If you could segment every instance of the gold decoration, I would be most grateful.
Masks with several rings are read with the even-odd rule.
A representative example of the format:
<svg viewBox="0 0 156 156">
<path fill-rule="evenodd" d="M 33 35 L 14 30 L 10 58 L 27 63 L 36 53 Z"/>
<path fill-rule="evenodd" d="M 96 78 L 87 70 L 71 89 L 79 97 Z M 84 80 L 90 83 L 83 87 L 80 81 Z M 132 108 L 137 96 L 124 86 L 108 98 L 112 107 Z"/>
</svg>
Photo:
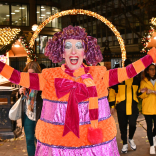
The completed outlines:
<svg viewBox="0 0 156 156">
<path fill-rule="evenodd" d="M 117 38 L 120 45 L 121 50 L 122 54 L 122 65 L 124 65 L 124 62 L 126 58 L 126 52 L 124 42 L 120 34 L 113 24 L 104 17 L 94 12 L 86 10 L 80 9 L 75 9 L 71 10 L 68 10 L 60 12 L 57 13 L 51 16 L 38 26 L 31 39 L 29 43 L 31 48 L 33 47 L 34 43 L 34 42 L 36 38 L 40 32 L 45 26 L 46 25 L 54 19 L 57 18 L 68 15 L 74 15 L 81 14 L 91 16 L 96 18 L 100 20 L 104 23 L 113 31 Z"/>
<path fill-rule="evenodd" d="M 152 24 L 156 26 L 156 18 L 152 18 L 151 21 Z"/>
<path fill-rule="evenodd" d="M 5 45 L 10 44 L 11 40 L 22 30 L 16 28 L 10 29 L 12 28 L 2 28 L 4 29 L 0 28 L 0 45 Z"/>
</svg>

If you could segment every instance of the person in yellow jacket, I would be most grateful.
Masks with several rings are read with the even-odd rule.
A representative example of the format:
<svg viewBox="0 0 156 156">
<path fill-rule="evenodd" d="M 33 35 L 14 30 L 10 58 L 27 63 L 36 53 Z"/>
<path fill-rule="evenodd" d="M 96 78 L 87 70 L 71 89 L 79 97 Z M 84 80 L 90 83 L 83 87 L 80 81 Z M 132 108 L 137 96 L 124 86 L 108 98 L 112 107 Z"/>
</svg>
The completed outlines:
<svg viewBox="0 0 156 156">
<path fill-rule="evenodd" d="M 121 83 L 110 88 L 109 93 L 109 101 L 111 108 L 111 112 L 114 112 L 114 107 L 116 106 L 117 113 L 120 131 L 121 135 L 121 139 L 123 140 L 123 147 L 121 151 L 121 153 L 127 153 L 128 149 L 127 138 L 127 125 L 129 121 L 129 137 L 128 141 L 130 145 L 132 150 L 136 150 L 136 145 L 134 142 L 133 138 L 136 128 L 136 121 L 138 117 L 138 113 L 139 113 L 137 105 L 138 104 L 138 100 L 137 96 L 139 95 L 140 82 L 138 78 L 136 77 L 125 80 Z M 125 61 L 125 66 L 126 66 L 131 63 L 131 60 L 127 59 Z"/>
<path fill-rule="evenodd" d="M 150 145 L 150 154 L 156 154 L 155 152 L 156 140 L 155 135 L 156 137 L 156 82 L 156 68 L 154 64 L 151 64 L 150 66 L 145 69 L 144 73 L 145 77 L 141 82 L 140 87 L 140 91 L 144 93 L 140 96 L 143 99 L 142 104 L 142 113 L 144 114 L 147 126 L 147 134 Z M 152 131 L 153 125 L 153 120 L 154 122 L 154 128 Z"/>
</svg>

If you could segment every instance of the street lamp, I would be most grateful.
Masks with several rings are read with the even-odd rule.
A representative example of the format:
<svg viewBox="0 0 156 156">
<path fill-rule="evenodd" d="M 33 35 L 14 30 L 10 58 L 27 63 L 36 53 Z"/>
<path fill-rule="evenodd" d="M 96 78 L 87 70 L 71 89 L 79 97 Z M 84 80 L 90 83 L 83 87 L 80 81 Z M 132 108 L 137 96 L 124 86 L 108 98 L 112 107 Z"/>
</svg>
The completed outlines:
<svg viewBox="0 0 156 156">
<path fill-rule="evenodd" d="M 36 31 L 36 30 L 38 26 L 39 25 L 35 24 L 32 26 L 32 30 L 35 31 Z"/>
</svg>

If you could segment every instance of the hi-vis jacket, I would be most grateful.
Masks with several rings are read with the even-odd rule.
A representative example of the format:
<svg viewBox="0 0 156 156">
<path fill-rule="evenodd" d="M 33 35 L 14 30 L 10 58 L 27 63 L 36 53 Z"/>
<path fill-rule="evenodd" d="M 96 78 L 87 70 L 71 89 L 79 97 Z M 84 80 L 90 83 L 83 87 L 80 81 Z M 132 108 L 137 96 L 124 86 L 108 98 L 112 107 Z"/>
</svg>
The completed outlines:
<svg viewBox="0 0 156 156">
<path fill-rule="evenodd" d="M 156 95 L 154 93 L 148 94 L 147 95 L 145 91 L 143 94 L 139 96 L 139 97 L 143 99 L 142 104 L 142 113 L 146 115 L 156 115 Z M 154 86 L 153 85 L 146 77 L 145 79 L 141 81 L 140 88 L 141 89 L 146 88 L 150 89 L 154 91 L 156 91 L 156 82 Z"/>
<path fill-rule="evenodd" d="M 139 95 L 138 90 L 139 92 L 140 82 L 137 77 L 135 77 L 130 79 L 129 79 L 125 81 L 124 81 L 121 83 L 112 87 L 109 91 L 109 95 L 108 99 L 111 106 L 115 105 L 119 108 L 117 109 L 122 109 L 120 110 L 127 109 L 125 110 L 127 115 L 131 115 L 132 114 L 132 105 L 135 105 L 135 107 L 133 107 L 133 109 L 137 109 L 138 98 L 136 97 Z"/>
</svg>

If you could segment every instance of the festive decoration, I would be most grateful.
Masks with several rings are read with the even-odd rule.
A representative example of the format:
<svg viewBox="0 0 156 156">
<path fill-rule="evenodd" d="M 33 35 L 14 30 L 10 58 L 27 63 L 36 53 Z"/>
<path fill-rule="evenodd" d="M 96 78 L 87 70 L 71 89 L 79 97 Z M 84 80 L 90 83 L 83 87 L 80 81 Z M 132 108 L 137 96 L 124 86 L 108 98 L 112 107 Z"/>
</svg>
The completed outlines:
<svg viewBox="0 0 156 156">
<path fill-rule="evenodd" d="M 7 61 L 7 56 L 3 55 L 0 55 L 0 61 L 4 63 L 8 62 Z"/>
<path fill-rule="evenodd" d="M 156 32 L 156 18 L 152 18 L 150 24 L 151 22 L 152 26 L 150 26 L 150 29 L 148 33 L 145 33 L 145 35 L 142 39 L 141 44 L 141 48 L 142 50 L 140 51 L 144 53 L 147 52 L 152 48 L 150 47 L 148 47 L 148 43 L 151 42 L 152 36 L 153 38 L 153 33 Z"/>
<path fill-rule="evenodd" d="M 152 18 L 151 21 L 151 22 L 155 27 L 156 25 L 156 18 Z"/>
<path fill-rule="evenodd" d="M 39 25 L 35 24 L 32 26 L 32 30 L 35 31 L 36 31 L 36 30 L 38 26 Z"/>
<path fill-rule="evenodd" d="M 0 28 L 0 44 L 1 46 L 10 44 L 11 42 L 15 37 L 21 30 L 16 28 L 10 29 L 12 28 L 2 28 L 4 29 Z"/>
<path fill-rule="evenodd" d="M 113 31 L 117 38 L 120 45 L 121 50 L 122 54 L 122 65 L 124 65 L 124 62 L 126 58 L 126 52 L 124 42 L 120 34 L 111 22 L 109 21 L 104 17 L 94 12 L 88 11 L 89 10 L 78 9 L 74 9 L 72 10 L 68 10 L 60 12 L 57 13 L 51 16 L 38 26 L 31 39 L 29 43 L 31 48 L 33 47 L 34 43 L 35 40 L 42 29 L 50 22 L 54 19 L 57 18 L 67 15 L 74 15 L 81 14 L 91 16 L 96 18 L 100 20 L 104 23 Z"/>
<path fill-rule="evenodd" d="M 19 40 L 19 41 L 24 48 L 27 53 L 27 62 L 34 61 L 36 61 L 37 58 L 35 53 L 34 52 L 31 48 L 29 48 L 28 44 L 29 44 L 26 39 L 25 35 L 22 33 L 20 29 L 15 29 L 17 28 L 12 29 L 8 28 L 2 28 L 4 29 L 0 29 L 0 45 L 2 45 L 2 46 L 0 50 L 0 55 L 2 55 L 9 51 L 12 47 L 13 46 L 18 46 L 18 47 L 21 45 L 14 45 L 17 40 Z"/>
<path fill-rule="evenodd" d="M 34 49 L 32 49 L 27 45 L 30 43 L 27 43 L 26 37 L 22 36 L 18 39 L 19 41 L 22 45 L 27 53 L 27 63 L 29 63 L 31 61 L 36 61 L 37 59 L 37 57 L 33 50 Z"/>
</svg>

